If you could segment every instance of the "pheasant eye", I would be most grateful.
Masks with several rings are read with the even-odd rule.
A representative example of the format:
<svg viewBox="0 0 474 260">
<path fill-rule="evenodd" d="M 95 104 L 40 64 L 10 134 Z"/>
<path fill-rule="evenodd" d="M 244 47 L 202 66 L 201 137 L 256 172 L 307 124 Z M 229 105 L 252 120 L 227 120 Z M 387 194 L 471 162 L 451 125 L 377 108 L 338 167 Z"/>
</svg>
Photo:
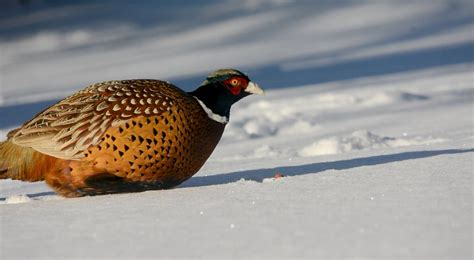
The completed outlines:
<svg viewBox="0 0 474 260">
<path fill-rule="evenodd" d="M 240 83 L 239 82 L 237 79 L 233 79 L 230 81 L 231 85 L 235 87 L 236 86 Z"/>
</svg>

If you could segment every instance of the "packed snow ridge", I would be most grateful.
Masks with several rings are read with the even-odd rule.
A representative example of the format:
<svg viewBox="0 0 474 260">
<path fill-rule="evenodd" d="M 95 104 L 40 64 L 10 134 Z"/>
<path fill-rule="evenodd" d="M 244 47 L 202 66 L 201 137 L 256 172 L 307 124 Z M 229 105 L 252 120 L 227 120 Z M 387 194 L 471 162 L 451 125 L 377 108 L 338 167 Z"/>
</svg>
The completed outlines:
<svg viewBox="0 0 474 260">
<path fill-rule="evenodd" d="M 371 108 L 395 104 L 427 101 L 430 97 L 424 94 L 414 93 L 396 90 L 378 91 L 368 90 L 361 90 L 357 93 L 346 93 L 349 91 L 338 91 L 322 93 L 308 94 L 302 97 L 289 98 L 256 101 L 233 111 L 233 119 L 232 124 L 228 127 L 226 136 L 230 138 L 237 139 L 257 138 L 275 135 L 280 136 L 287 136 L 291 135 L 309 133 L 322 129 L 318 124 L 317 116 L 332 111 L 342 111 L 353 112 L 357 110 L 364 110 Z M 258 116 L 254 115 L 258 112 Z"/>
<path fill-rule="evenodd" d="M 366 130 L 361 130 L 354 132 L 348 136 L 324 138 L 313 143 L 303 148 L 299 153 L 300 156 L 307 157 L 331 154 L 336 154 L 348 152 L 356 150 L 363 150 L 373 148 L 388 148 L 415 145 L 429 144 L 443 142 L 444 140 L 440 138 L 434 138 L 430 137 L 426 138 L 418 137 L 410 137 L 406 137 L 397 138 L 378 135 Z"/>
</svg>

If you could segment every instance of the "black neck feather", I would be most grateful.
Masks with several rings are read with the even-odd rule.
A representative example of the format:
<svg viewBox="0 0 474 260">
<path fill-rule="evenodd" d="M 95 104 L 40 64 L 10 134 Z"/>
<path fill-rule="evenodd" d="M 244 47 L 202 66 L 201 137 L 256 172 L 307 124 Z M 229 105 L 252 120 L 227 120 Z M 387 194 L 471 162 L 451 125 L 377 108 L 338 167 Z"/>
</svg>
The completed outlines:
<svg viewBox="0 0 474 260">
<path fill-rule="evenodd" d="M 230 113 L 230 109 L 233 104 L 245 96 L 246 95 L 238 95 L 236 96 L 232 94 L 222 85 L 218 82 L 200 86 L 195 90 L 188 93 L 197 98 L 201 101 L 214 113 L 229 118 Z"/>
</svg>

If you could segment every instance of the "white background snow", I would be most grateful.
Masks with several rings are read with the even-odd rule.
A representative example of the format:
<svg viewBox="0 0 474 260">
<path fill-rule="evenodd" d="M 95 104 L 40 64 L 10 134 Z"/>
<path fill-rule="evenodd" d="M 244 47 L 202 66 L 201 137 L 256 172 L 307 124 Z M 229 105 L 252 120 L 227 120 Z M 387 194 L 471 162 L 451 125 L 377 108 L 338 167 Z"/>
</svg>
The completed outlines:
<svg viewBox="0 0 474 260">
<path fill-rule="evenodd" d="M 168 80 L 188 91 L 196 87 L 210 71 L 224 67 L 233 67 L 244 71 L 267 91 L 267 95 L 247 98 L 234 106 L 223 138 L 208 162 L 193 178 L 172 190 L 68 199 L 58 197 L 43 183 L 29 183 L 7 180 L 0 181 L 0 258 L 175 258 L 281 258 L 468 259 L 472 259 L 472 184 L 474 139 L 473 104 L 474 6 L 471 1 L 307 1 L 274 0 L 180 1 L 141 4 L 122 1 L 78 1 L 66 3 L 45 0 L 30 2 L 22 6 L 16 1 L 0 2 L 0 138 L 45 107 L 91 83 L 109 79 L 156 78 Z M 273 178 L 279 172 L 284 178 Z"/>
</svg>

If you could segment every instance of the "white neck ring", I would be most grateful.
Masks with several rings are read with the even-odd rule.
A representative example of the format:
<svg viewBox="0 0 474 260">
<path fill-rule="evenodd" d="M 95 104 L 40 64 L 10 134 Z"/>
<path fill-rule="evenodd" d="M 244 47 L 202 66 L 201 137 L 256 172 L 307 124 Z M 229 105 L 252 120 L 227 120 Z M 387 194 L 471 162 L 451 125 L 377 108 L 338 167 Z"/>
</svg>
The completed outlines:
<svg viewBox="0 0 474 260">
<path fill-rule="evenodd" d="M 215 113 L 210 109 L 200 100 L 196 97 L 194 97 L 198 102 L 201 106 L 204 111 L 205 111 L 209 118 L 220 123 L 225 124 L 228 122 L 228 118 L 226 116 L 222 116 Z"/>
</svg>

